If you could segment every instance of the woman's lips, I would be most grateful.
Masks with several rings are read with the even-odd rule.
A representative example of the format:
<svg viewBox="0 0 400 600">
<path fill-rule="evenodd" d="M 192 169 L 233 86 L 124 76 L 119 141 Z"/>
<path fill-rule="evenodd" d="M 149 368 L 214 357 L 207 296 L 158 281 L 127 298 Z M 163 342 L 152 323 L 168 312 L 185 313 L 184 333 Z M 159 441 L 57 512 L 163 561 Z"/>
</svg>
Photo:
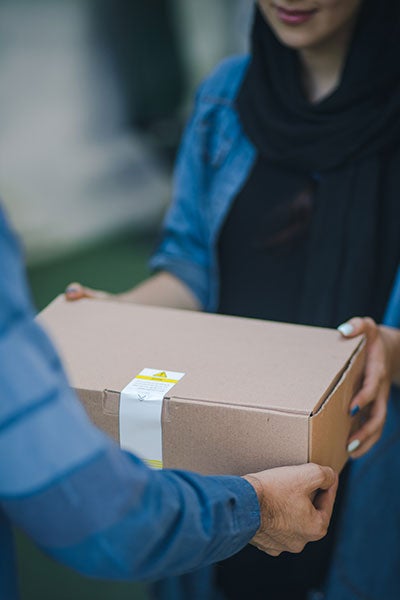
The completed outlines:
<svg viewBox="0 0 400 600">
<path fill-rule="evenodd" d="M 275 7 L 278 17 L 283 23 L 291 25 L 299 25 L 304 23 L 310 20 L 314 15 L 317 12 L 316 9 L 308 10 L 296 10 L 288 9 L 275 5 Z"/>
</svg>

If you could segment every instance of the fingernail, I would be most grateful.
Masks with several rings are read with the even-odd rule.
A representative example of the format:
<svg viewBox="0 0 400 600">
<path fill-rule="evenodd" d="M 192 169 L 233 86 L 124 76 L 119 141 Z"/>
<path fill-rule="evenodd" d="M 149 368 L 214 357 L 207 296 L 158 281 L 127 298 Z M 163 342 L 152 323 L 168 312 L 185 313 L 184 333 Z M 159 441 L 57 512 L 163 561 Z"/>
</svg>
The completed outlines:
<svg viewBox="0 0 400 600">
<path fill-rule="evenodd" d="M 360 409 L 359 405 L 356 405 L 351 409 L 350 414 L 351 416 L 355 416 L 360 410 Z"/>
<path fill-rule="evenodd" d="M 347 322 L 347 323 L 342 324 L 337 328 L 340 333 L 345 336 L 351 335 L 354 331 L 354 326 L 351 324 Z"/>
<path fill-rule="evenodd" d="M 357 440 L 354 440 L 348 445 L 347 450 L 349 454 L 353 452 L 358 449 L 360 445 L 360 441 L 356 439 Z"/>
<path fill-rule="evenodd" d="M 69 294 L 70 293 L 77 293 L 79 292 L 79 288 L 75 286 L 70 286 L 66 288 L 65 293 Z"/>
</svg>

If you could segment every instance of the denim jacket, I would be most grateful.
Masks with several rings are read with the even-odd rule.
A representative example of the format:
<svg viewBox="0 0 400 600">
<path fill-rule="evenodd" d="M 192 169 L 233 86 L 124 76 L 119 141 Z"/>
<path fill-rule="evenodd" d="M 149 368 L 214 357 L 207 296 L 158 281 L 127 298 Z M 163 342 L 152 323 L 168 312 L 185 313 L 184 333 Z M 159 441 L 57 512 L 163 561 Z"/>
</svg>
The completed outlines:
<svg viewBox="0 0 400 600">
<path fill-rule="evenodd" d="M 218 270 L 216 246 L 221 227 L 235 197 L 245 182 L 257 158 L 257 151 L 243 133 L 235 107 L 235 98 L 248 64 L 248 57 L 235 57 L 223 62 L 202 85 L 197 95 L 195 109 L 186 131 L 178 159 L 175 179 L 174 200 L 165 220 L 162 240 L 151 262 L 153 270 L 166 270 L 177 276 L 190 288 L 205 311 L 215 311 L 218 304 Z M 400 600 L 400 393 L 396 388 L 391 399 L 386 427 L 381 440 L 365 457 L 352 463 L 346 502 L 338 532 L 336 547 L 324 597 L 328 600 Z M 169 581 L 167 593 L 159 592 L 158 598 L 210 599 L 215 597 L 211 589 L 206 590 L 192 575 L 194 585 L 190 588 L 187 578 L 184 586 L 172 588 Z M 400 328 L 400 268 L 388 303 L 384 323 Z M 203 576 L 200 581 L 211 581 Z"/>
</svg>

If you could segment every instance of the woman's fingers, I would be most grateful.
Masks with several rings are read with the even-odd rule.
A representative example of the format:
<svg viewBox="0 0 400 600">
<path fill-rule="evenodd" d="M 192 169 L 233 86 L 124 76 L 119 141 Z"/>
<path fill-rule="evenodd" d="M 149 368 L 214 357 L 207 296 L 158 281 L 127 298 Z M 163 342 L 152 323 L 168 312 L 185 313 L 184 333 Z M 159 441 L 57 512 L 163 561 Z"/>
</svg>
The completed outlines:
<svg viewBox="0 0 400 600">
<path fill-rule="evenodd" d="M 386 384 L 387 380 L 387 375 L 385 365 L 384 349 L 379 344 L 379 347 L 371 348 L 367 355 L 364 377 L 360 391 L 355 396 L 352 400 L 349 409 L 351 415 L 353 416 L 370 404 L 375 401 L 379 394 L 382 386 Z"/>
<path fill-rule="evenodd" d="M 362 387 L 353 399 L 350 405 L 350 414 L 354 416 L 360 411 L 370 406 L 368 417 L 360 429 L 351 435 L 348 442 L 348 451 L 352 458 L 359 458 L 371 449 L 381 436 L 386 418 L 387 410 L 387 404 L 390 388 L 390 381 L 387 352 L 381 331 L 373 319 L 356 317 L 341 325 L 338 329 L 344 337 L 351 338 L 364 334 L 366 338 L 366 362 Z"/>
<path fill-rule="evenodd" d="M 363 318 L 361 317 L 355 317 L 342 324 L 338 327 L 338 331 L 346 338 L 353 338 L 359 335 L 366 335 L 369 341 L 373 341 L 377 337 L 378 333 L 378 328 L 374 320 L 368 317 Z"/>
<path fill-rule="evenodd" d="M 106 298 L 110 295 L 108 293 L 82 286 L 79 282 L 73 282 L 66 287 L 65 294 L 66 299 L 70 301 L 75 301 L 84 298 L 95 298 L 102 299 Z"/>
<path fill-rule="evenodd" d="M 371 449 L 374 444 L 378 441 L 381 436 L 386 419 L 387 409 L 387 400 L 388 390 L 386 386 L 380 391 L 376 401 L 372 404 L 369 417 L 366 423 L 363 424 L 361 428 L 350 437 L 348 447 L 349 454 L 354 458 L 359 458 Z"/>
<path fill-rule="evenodd" d="M 65 296 L 67 300 L 77 300 L 86 297 L 85 294 L 86 293 L 85 289 L 81 284 L 77 282 L 73 282 L 68 285 L 65 290 Z"/>
<path fill-rule="evenodd" d="M 386 359 L 384 346 L 380 337 L 380 331 L 374 320 L 368 317 L 364 318 L 356 317 L 341 325 L 338 329 L 344 337 L 354 337 L 362 334 L 366 336 L 367 352 L 367 356 L 363 382 L 361 389 L 352 400 L 349 408 L 350 412 L 353 416 L 376 399 L 381 387 L 387 379 L 387 375 L 385 363 Z"/>
</svg>

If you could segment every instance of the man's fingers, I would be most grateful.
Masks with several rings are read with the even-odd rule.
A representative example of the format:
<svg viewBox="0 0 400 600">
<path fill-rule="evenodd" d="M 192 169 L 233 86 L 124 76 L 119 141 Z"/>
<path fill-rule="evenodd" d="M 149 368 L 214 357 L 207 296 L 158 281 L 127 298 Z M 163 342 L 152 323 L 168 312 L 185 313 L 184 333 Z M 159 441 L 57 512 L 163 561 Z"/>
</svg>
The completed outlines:
<svg viewBox="0 0 400 600">
<path fill-rule="evenodd" d="M 269 555 L 273 557 L 277 557 L 284 551 L 282 550 L 272 550 L 268 548 L 264 549 L 263 547 L 258 547 L 259 550 L 263 551 Z"/>
<path fill-rule="evenodd" d="M 326 466 L 322 466 L 311 463 L 307 466 L 310 471 L 308 489 L 310 494 L 319 490 L 327 490 L 337 482 L 337 475 L 333 469 Z"/>
<path fill-rule="evenodd" d="M 329 503 L 330 499 L 334 500 L 337 491 L 339 479 L 338 474 L 332 469 L 328 467 L 323 468 L 328 468 L 331 474 L 329 477 L 329 485 L 323 486 L 321 485 L 318 493 L 314 501 L 314 505 L 318 510 L 323 509 L 324 505 Z"/>
<path fill-rule="evenodd" d="M 269 537 L 270 536 L 266 536 L 265 542 L 263 539 L 251 542 L 250 543 L 258 549 L 272 556 L 279 556 L 283 552 L 298 553 L 302 552 L 309 538 L 306 540 L 297 538 L 286 541 L 285 545 L 277 543 L 273 543 Z"/>
<path fill-rule="evenodd" d="M 273 544 L 272 545 L 270 539 L 266 540 L 264 544 L 262 540 L 255 542 L 250 542 L 250 544 L 257 548 L 257 549 L 266 553 L 272 556 L 279 556 L 284 550 L 282 546 L 281 545 L 277 546 Z"/>
<path fill-rule="evenodd" d="M 321 489 L 316 496 L 313 503 L 316 509 L 320 512 L 325 514 L 329 523 L 330 518 L 332 513 L 334 503 L 338 487 L 338 476 L 335 472 L 335 480 L 328 489 Z"/>
<path fill-rule="evenodd" d="M 314 500 L 314 506 L 316 510 L 315 515 L 315 529 L 314 542 L 326 536 L 331 518 L 333 510 L 338 487 L 338 477 L 336 474 L 336 481 L 326 490 L 320 490 Z"/>
</svg>

